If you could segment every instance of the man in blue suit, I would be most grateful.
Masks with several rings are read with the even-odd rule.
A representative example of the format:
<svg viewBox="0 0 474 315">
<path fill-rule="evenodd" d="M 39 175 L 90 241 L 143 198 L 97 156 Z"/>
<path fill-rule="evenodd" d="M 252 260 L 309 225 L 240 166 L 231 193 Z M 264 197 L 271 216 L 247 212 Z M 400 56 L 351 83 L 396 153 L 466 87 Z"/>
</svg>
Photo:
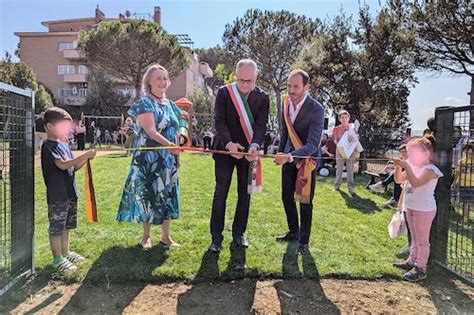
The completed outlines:
<svg viewBox="0 0 474 315">
<path fill-rule="evenodd" d="M 308 94 L 310 76 L 304 70 L 293 70 L 288 79 L 287 90 L 288 96 L 284 99 L 283 114 L 283 122 L 281 128 L 281 138 L 278 155 L 275 159 L 275 164 L 282 165 L 282 197 L 289 229 L 284 235 L 277 237 L 277 241 L 286 242 L 299 241 L 298 254 L 307 253 L 311 229 L 313 204 L 312 204 L 315 188 L 316 160 L 309 158 L 299 158 L 305 156 L 317 158 L 324 122 L 324 109 L 321 104 Z M 298 213 L 296 205 L 297 200 L 300 204 L 300 223 L 298 219 Z"/>
</svg>

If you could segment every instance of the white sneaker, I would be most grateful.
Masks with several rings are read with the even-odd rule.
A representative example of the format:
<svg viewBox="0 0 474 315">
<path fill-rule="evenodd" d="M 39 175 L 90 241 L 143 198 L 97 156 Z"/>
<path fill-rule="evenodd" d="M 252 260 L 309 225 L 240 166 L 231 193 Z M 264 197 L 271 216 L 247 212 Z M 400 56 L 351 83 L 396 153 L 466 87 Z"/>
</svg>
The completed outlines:
<svg viewBox="0 0 474 315">
<path fill-rule="evenodd" d="M 72 263 L 76 264 L 81 263 L 86 259 L 82 256 L 74 252 L 69 252 L 67 256 L 65 258 Z"/>
<path fill-rule="evenodd" d="M 374 192 L 377 193 L 384 193 L 385 191 L 385 187 L 383 187 L 382 182 L 376 182 L 378 183 L 369 186 L 369 189 Z"/>
<path fill-rule="evenodd" d="M 66 258 L 62 258 L 58 264 L 53 264 L 53 266 L 57 271 L 62 272 L 66 272 L 73 271 L 77 269 L 77 267 L 67 259 Z"/>
<path fill-rule="evenodd" d="M 398 203 L 393 197 L 382 205 L 385 207 L 394 207 L 398 205 Z"/>
</svg>

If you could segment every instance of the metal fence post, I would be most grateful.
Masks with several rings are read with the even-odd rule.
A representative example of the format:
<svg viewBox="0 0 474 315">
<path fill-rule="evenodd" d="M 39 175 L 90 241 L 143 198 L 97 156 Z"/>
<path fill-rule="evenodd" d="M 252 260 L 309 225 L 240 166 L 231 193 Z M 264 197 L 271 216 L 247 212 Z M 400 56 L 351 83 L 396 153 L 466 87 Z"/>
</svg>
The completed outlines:
<svg viewBox="0 0 474 315">
<path fill-rule="evenodd" d="M 435 112 L 435 134 L 437 142 L 436 155 L 436 161 L 439 168 L 444 176 L 440 178 L 436 190 L 437 208 L 437 213 L 431 234 L 431 247 L 432 257 L 442 263 L 446 263 L 449 227 L 449 221 L 451 209 L 451 204 L 450 195 L 452 180 L 452 166 L 453 134 L 454 112 L 453 107 L 438 107 Z"/>
</svg>

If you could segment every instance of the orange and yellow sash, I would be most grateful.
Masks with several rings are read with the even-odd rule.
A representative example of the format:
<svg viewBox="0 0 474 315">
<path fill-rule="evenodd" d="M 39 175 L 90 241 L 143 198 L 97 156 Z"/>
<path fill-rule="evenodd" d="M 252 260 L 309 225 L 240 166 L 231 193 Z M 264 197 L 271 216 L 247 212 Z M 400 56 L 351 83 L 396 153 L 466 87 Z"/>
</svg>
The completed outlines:
<svg viewBox="0 0 474 315">
<path fill-rule="evenodd" d="M 297 162 L 296 166 L 298 170 L 297 178 L 295 186 L 295 201 L 299 202 L 303 204 L 311 204 L 311 189 L 312 173 L 316 168 L 316 164 L 315 160 L 308 158 L 304 158 L 306 159 L 301 159 Z M 289 107 L 293 105 L 291 105 L 291 101 L 287 95 L 284 98 L 284 114 L 283 114 L 285 123 L 288 131 L 288 135 L 293 146 L 297 149 L 301 148 L 303 144 L 301 140 L 295 130 L 289 113 Z"/>
</svg>

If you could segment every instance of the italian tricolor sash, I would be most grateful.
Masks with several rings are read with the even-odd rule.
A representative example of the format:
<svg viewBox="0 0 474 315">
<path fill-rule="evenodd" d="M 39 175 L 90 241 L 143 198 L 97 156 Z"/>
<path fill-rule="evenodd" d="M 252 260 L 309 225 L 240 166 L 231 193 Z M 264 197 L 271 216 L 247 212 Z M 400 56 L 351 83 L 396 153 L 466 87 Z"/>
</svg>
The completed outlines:
<svg viewBox="0 0 474 315">
<path fill-rule="evenodd" d="M 311 189 L 312 173 L 316 168 L 316 163 L 313 159 L 309 158 L 305 158 L 298 161 L 296 165 L 298 170 L 297 178 L 295 186 L 295 201 L 305 204 L 310 204 Z M 294 128 L 289 111 L 291 105 L 292 107 L 291 101 L 287 95 L 284 98 L 284 119 L 288 132 L 289 137 L 291 142 L 293 146 L 297 149 L 301 148 L 303 144 L 301 140 L 297 134 Z"/>
<path fill-rule="evenodd" d="M 250 111 L 250 107 L 246 98 L 241 96 L 241 95 L 237 88 L 237 83 L 225 85 L 228 91 L 231 98 L 232 102 L 235 107 L 238 114 L 240 123 L 245 135 L 247 141 L 249 145 L 253 143 L 252 142 L 254 131 L 253 133 L 254 118 L 252 112 Z M 260 158 L 256 159 L 258 160 L 250 162 L 248 177 L 248 194 L 258 193 L 262 192 L 262 166 Z"/>
</svg>

